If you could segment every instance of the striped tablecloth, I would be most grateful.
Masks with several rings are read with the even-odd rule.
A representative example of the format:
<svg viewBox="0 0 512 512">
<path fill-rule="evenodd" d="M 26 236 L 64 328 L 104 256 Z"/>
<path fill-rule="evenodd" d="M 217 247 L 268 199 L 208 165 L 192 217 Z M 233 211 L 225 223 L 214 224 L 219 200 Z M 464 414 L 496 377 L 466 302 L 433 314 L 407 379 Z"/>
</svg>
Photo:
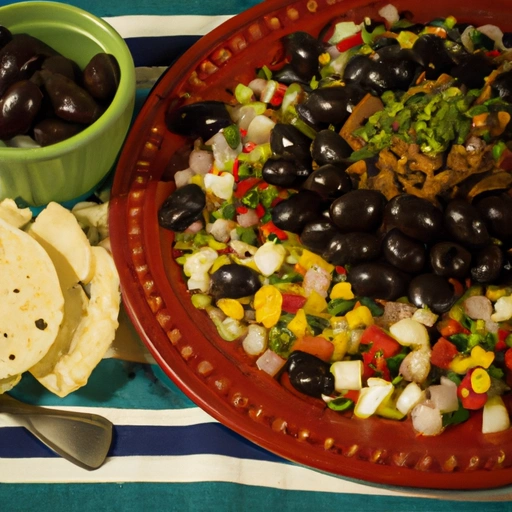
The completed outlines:
<svg viewBox="0 0 512 512">
<path fill-rule="evenodd" d="M 512 493 L 510 488 L 483 492 L 432 492 L 379 487 L 327 475 L 286 461 L 256 446 L 223 426 L 193 404 L 155 365 L 128 362 L 116 359 L 105 359 L 94 372 L 87 386 L 64 399 L 52 396 L 27 374 L 12 395 L 29 403 L 100 413 L 115 424 L 114 440 L 106 463 L 98 470 L 91 472 L 81 469 L 58 457 L 23 429 L 0 414 L 0 512 L 54 511 L 205 510 L 254 510 L 429 511 L 493 511 L 512 510 Z M 76 0 L 69 2 L 102 17 L 117 29 L 130 46 L 137 67 L 139 107 L 156 76 L 202 35 L 220 24 L 228 17 L 254 5 L 255 0 Z M 119 333 L 118 346 L 130 337 L 133 344 L 133 332 L 127 324 Z"/>
</svg>

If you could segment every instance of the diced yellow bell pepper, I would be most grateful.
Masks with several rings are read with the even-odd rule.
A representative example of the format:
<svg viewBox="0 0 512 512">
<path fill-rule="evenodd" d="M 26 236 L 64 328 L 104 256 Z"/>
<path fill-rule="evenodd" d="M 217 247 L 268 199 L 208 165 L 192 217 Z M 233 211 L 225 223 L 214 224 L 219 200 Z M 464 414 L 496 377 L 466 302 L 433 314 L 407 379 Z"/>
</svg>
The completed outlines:
<svg viewBox="0 0 512 512">
<path fill-rule="evenodd" d="M 493 285 L 487 287 L 485 295 L 487 298 L 493 302 L 495 302 L 500 298 L 510 293 L 510 290 L 507 290 L 507 288 L 504 288 Z"/>
<path fill-rule="evenodd" d="M 191 179 L 191 183 L 193 183 L 199 186 L 204 190 L 204 180 L 203 175 L 199 174 L 195 174 Z"/>
<path fill-rule="evenodd" d="M 351 284 L 348 282 L 340 282 L 335 284 L 331 291 L 330 295 L 330 299 L 339 299 L 350 300 L 354 298 L 354 295 L 351 288 Z"/>
<path fill-rule="evenodd" d="M 222 298 L 217 301 L 217 307 L 227 316 L 236 320 L 241 320 L 244 316 L 244 310 L 242 304 L 238 301 L 234 299 L 226 298 Z"/>
<path fill-rule="evenodd" d="M 494 352 L 486 351 L 478 345 L 471 350 L 470 356 L 456 356 L 450 364 L 450 369 L 456 373 L 461 374 L 465 374 L 470 369 L 479 366 L 488 369 L 494 360 L 495 355 Z"/>
<path fill-rule="evenodd" d="M 360 306 L 346 313 L 345 318 L 347 322 L 350 329 L 354 329 L 359 328 L 366 327 L 373 324 L 374 320 L 370 310 L 367 306 Z"/>
<path fill-rule="evenodd" d="M 301 267 L 307 270 L 314 266 L 317 266 L 325 270 L 330 273 L 334 270 L 335 266 L 329 263 L 320 256 L 306 249 L 304 249 L 298 263 Z"/>
<path fill-rule="evenodd" d="M 271 285 L 264 285 L 255 293 L 253 304 L 256 316 L 256 321 L 262 324 L 267 328 L 273 327 L 278 321 L 281 314 L 282 296 L 278 289 Z"/>
<path fill-rule="evenodd" d="M 331 340 L 334 346 L 334 351 L 331 357 L 331 362 L 339 361 L 343 359 L 347 352 L 348 345 L 350 338 L 350 331 L 344 331 L 335 335 Z"/>
<path fill-rule="evenodd" d="M 287 328 L 298 338 L 304 337 L 306 333 L 308 325 L 305 313 L 303 309 L 299 309 L 296 314 L 294 318 L 288 323 Z"/>
<path fill-rule="evenodd" d="M 325 299 L 317 291 L 313 290 L 308 297 L 303 309 L 304 309 L 306 313 L 314 314 L 318 314 L 324 312 L 327 308 L 327 303 Z"/>
<path fill-rule="evenodd" d="M 231 263 L 231 260 L 227 254 L 222 254 L 215 260 L 211 268 L 210 269 L 210 273 L 213 273 L 221 267 L 223 266 Z"/>
</svg>

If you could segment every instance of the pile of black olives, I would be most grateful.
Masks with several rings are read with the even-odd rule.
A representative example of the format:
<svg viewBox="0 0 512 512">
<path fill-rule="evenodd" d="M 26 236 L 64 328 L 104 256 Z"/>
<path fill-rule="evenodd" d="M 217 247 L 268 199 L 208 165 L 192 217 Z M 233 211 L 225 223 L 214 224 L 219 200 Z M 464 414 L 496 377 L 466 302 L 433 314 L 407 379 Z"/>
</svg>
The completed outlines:
<svg viewBox="0 0 512 512">
<path fill-rule="evenodd" d="M 82 71 L 74 61 L 62 55 L 40 40 L 25 33 L 13 34 L 5 27 L 0 26 L 0 139 L 6 141 L 18 135 L 30 135 L 41 147 L 59 142 L 73 136 L 98 119 L 111 102 L 118 88 L 120 77 L 119 64 L 113 55 L 105 53 L 97 53 Z"/>
<path fill-rule="evenodd" d="M 405 296 L 418 307 L 428 305 L 434 312 L 441 313 L 449 309 L 457 297 L 450 278 L 463 282 L 468 277 L 475 283 L 494 283 L 507 278 L 508 262 L 506 250 L 512 241 L 512 198 L 507 192 L 498 192 L 475 200 L 473 204 L 461 199 L 453 199 L 441 208 L 425 199 L 409 194 L 401 194 L 388 201 L 381 192 L 373 190 L 357 189 L 346 191 L 348 178 L 342 167 L 328 166 L 328 180 L 320 179 L 326 170 L 323 166 L 312 173 L 298 192 L 275 206 L 272 213 L 272 220 L 279 228 L 298 234 L 303 245 L 322 256 L 330 263 L 348 268 L 348 278 L 356 295 L 392 300 Z"/>
</svg>

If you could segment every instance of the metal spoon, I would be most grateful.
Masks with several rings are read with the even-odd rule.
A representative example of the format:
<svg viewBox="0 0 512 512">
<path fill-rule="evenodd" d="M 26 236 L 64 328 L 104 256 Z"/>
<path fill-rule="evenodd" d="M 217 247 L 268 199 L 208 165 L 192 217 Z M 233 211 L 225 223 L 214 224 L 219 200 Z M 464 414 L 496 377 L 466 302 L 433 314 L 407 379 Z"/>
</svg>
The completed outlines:
<svg viewBox="0 0 512 512">
<path fill-rule="evenodd" d="M 23 403 L 3 393 L 0 397 L 0 413 L 8 414 L 16 420 L 17 424 L 24 427 L 59 455 L 82 468 L 92 470 L 99 468 L 103 463 L 111 446 L 113 425 L 110 421 L 100 415 L 46 408 Z"/>
</svg>

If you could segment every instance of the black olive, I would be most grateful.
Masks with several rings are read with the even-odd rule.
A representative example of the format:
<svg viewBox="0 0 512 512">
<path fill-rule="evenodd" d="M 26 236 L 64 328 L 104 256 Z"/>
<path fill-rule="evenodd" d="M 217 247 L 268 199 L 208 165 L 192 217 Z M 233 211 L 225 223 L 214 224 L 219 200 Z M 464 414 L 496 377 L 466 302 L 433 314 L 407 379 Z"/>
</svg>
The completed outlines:
<svg viewBox="0 0 512 512">
<path fill-rule="evenodd" d="M 12 40 L 12 34 L 8 28 L 4 26 L 0 25 L 0 49 L 4 47 L 8 42 Z"/>
<path fill-rule="evenodd" d="M 391 27 L 391 32 L 398 33 L 405 31 L 415 33 L 413 34 L 418 34 L 424 30 L 425 29 L 425 25 L 420 23 L 416 23 L 406 26 L 401 26 Z"/>
<path fill-rule="evenodd" d="M 406 272 L 413 273 L 418 273 L 424 268 L 425 262 L 425 255 L 426 251 L 423 243 L 409 237 L 401 232 L 398 228 L 394 228 L 387 233 L 383 240 L 382 245 L 383 254 L 386 260 L 392 265 Z"/>
<path fill-rule="evenodd" d="M 412 84 L 418 73 L 419 65 L 414 59 L 414 56 L 411 50 L 401 48 L 397 45 L 383 47 L 376 52 L 379 57 L 380 65 L 384 66 L 389 71 L 389 79 L 386 88 L 396 90 L 407 90 Z"/>
<path fill-rule="evenodd" d="M 35 125 L 33 129 L 34 134 L 34 138 L 39 145 L 46 146 L 65 140 L 84 129 L 84 125 L 73 123 L 69 123 L 63 120 L 56 118 L 46 118 Z"/>
<path fill-rule="evenodd" d="M 328 164 L 339 164 L 345 162 L 348 157 L 352 154 L 352 149 L 344 139 L 336 132 L 332 130 L 326 129 L 320 131 L 312 142 L 311 149 L 311 154 L 314 161 L 320 166 Z"/>
<path fill-rule="evenodd" d="M 194 222 L 202 218 L 202 213 L 206 203 L 205 194 L 201 187 L 195 184 L 188 184 L 175 190 L 165 201 L 159 210 L 158 215 L 158 220 L 161 227 L 175 231 L 184 231 Z"/>
<path fill-rule="evenodd" d="M 95 98 L 101 101 L 108 101 L 112 100 L 116 93 L 120 80 L 120 69 L 119 64 L 115 56 L 104 52 L 100 52 L 91 58 L 91 59 L 84 69 L 83 74 L 83 78 L 84 86 L 89 93 Z"/>
<path fill-rule="evenodd" d="M 270 137 L 270 144 L 273 156 L 283 158 L 294 159 L 300 162 L 304 165 L 309 166 L 311 162 L 310 148 L 312 140 L 292 125 L 280 123 L 277 123 L 272 129 Z"/>
<path fill-rule="evenodd" d="M 407 275 L 394 267 L 386 264 L 374 262 L 368 262 L 353 266 L 348 273 L 348 281 L 351 283 L 353 292 L 357 296 L 367 297 L 386 300 L 395 300 L 405 295 L 409 278 Z"/>
<path fill-rule="evenodd" d="M 307 190 L 301 190 L 280 202 L 273 207 L 271 215 L 273 223 L 279 228 L 299 235 L 307 223 L 320 219 L 323 202 L 319 195 L 314 192 Z"/>
<path fill-rule="evenodd" d="M 303 85 L 304 89 L 308 89 L 311 81 L 310 79 L 307 79 L 302 76 L 289 64 L 286 64 L 278 70 L 273 73 L 273 79 L 281 83 L 286 85 L 290 85 L 294 83 L 299 83 Z"/>
<path fill-rule="evenodd" d="M 335 265 L 345 266 L 350 264 L 366 262 L 374 260 L 380 255 L 380 241 L 378 236 L 373 233 L 357 232 L 339 233 L 332 238 L 323 254 L 324 259 Z"/>
<path fill-rule="evenodd" d="M 355 107 L 363 97 L 365 93 L 360 87 L 349 85 L 344 86 L 333 86 L 316 89 L 310 93 L 304 102 L 296 106 L 296 111 L 300 118 L 318 130 L 326 128 L 330 125 L 341 126 L 346 120 L 352 112 Z"/>
<path fill-rule="evenodd" d="M 286 55 L 285 56 L 289 62 L 289 65 L 301 79 L 308 82 L 319 72 L 319 57 L 323 51 L 323 47 L 320 41 L 308 33 L 301 31 L 295 31 L 285 36 L 282 40 Z"/>
<path fill-rule="evenodd" d="M 502 249 L 497 245 L 491 244 L 478 251 L 474 258 L 474 261 L 470 271 L 472 280 L 481 283 L 489 283 L 495 281 L 502 271 L 504 263 L 504 255 Z"/>
<path fill-rule="evenodd" d="M 512 69 L 499 74 L 491 83 L 491 88 L 494 94 L 498 96 L 509 103 L 512 102 Z"/>
<path fill-rule="evenodd" d="M 362 231 L 372 231 L 378 228 L 381 224 L 386 203 L 386 198 L 380 191 L 361 189 L 348 192 L 337 199 L 332 204 L 330 210 L 330 216 L 334 224 L 343 232 Z"/>
<path fill-rule="evenodd" d="M 344 80 L 348 85 L 359 86 L 361 90 L 379 96 L 384 92 L 392 87 L 393 79 L 393 72 L 382 62 L 371 58 L 367 55 L 358 54 L 350 59 L 345 68 L 343 76 Z"/>
<path fill-rule="evenodd" d="M 69 79 L 78 82 L 81 80 L 82 73 L 76 62 L 61 55 L 56 55 L 45 58 L 41 65 L 41 69 L 49 71 L 53 73 L 57 73 L 61 74 L 65 76 Z"/>
<path fill-rule="evenodd" d="M 491 236 L 503 241 L 512 238 L 512 197 L 507 193 L 492 195 L 478 199 L 473 203 L 476 207 L 483 219 Z"/>
<path fill-rule="evenodd" d="M 457 65 L 451 69 L 451 75 L 464 85 L 470 89 L 479 89 L 485 85 L 485 78 L 492 72 L 494 68 L 489 58 L 482 52 L 471 54 L 464 54 Z"/>
<path fill-rule="evenodd" d="M 227 127 L 233 123 L 224 103 L 217 101 L 205 101 L 182 106 L 176 109 L 171 107 L 167 111 L 165 117 L 165 121 L 167 128 L 172 132 L 187 137 L 201 138 L 206 141 L 216 134 L 223 128 Z"/>
<path fill-rule="evenodd" d="M 303 189 L 307 189 L 318 193 L 325 201 L 330 203 L 342 195 L 350 191 L 352 187 L 350 178 L 344 170 L 338 165 L 327 164 L 320 167 L 312 173 L 309 176 L 302 186 Z"/>
<path fill-rule="evenodd" d="M 441 314 L 449 310 L 458 297 L 455 294 L 454 289 L 446 278 L 435 274 L 427 273 L 416 276 L 412 279 L 409 285 L 408 294 L 409 300 L 420 309 L 427 305 L 434 313 Z"/>
<path fill-rule="evenodd" d="M 256 271 L 245 265 L 232 264 L 228 264 L 222 266 L 210 275 L 210 292 L 215 300 L 222 298 L 231 298 L 236 299 L 253 295 L 261 286 L 259 275 Z"/>
<path fill-rule="evenodd" d="M 443 215 L 441 210 L 427 200 L 410 194 L 401 194 L 393 198 L 387 203 L 384 214 L 384 224 L 387 230 L 397 227 L 405 234 L 410 237 L 424 242 L 428 242 L 434 239 L 439 233 L 442 226 Z"/>
<path fill-rule="evenodd" d="M 28 79 L 33 72 L 40 66 L 45 58 L 59 53 L 38 39 L 27 34 L 22 33 L 13 35 L 11 40 L 0 50 L 0 96 L 4 93 L 9 86 L 18 81 L 24 79 Z"/>
<path fill-rule="evenodd" d="M 97 120 L 102 113 L 102 109 L 96 101 L 87 91 L 65 76 L 58 73 L 52 73 L 46 70 L 42 70 L 40 74 L 44 82 L 44 87 L 53 107 L 56 116 L 60 118 L 73 123 L 90 124 Z"/>
<path fill-rule="evenodd" d="M 398 41 L 396 38 L 392 37 L 378 37 L 372 44 L 372 49 L 375 51 L 388 46 L 400 46 Z"/>
<path fill-rule="evenodd" d="M 319 254 L 320 254 L 325 250 L 333 236 L 338 233 L 336 226 L 328 219 L 322 219 L 310 222 L 305 225 L 300 235 L 300 240 L 302 244 L 310 250 Z"/>
<path fill-rule="evenodd" d="M 443 73 L 449 73 L 454 63 L 444 43 L 444 39 L 434 34 L 422 34 L 414 43 L 412 50 L 416 60 L 425 70 L 427 79 L 436 79 Z"/>
<path fill-rule="evenodd" d="M 307 395 L 320 398 L 323 395 L 331 395 L 334 390 L 334 376 L 330 371 L 330 364 L 323 361 L 314 355 L 300 351 L 295 351 L 290 354 L 286 364 L 286 367 L 291 385 L 298 391 Z"/>
<path fill-rule="evenodd" d="M 454 199 L 448 203 L 445 209 L 444 222 L 446 228 L 449 234 L 459 242 L 470 247 L 482 247 L 488 243 L 490 238 L 485 222 L 475 206 L 462 199 Z"/>
<path fill-rule="evenodd" d="M 0 139 L 9 139 L 17 135 L 23 134 L 27 133 L 39 111 L 42 101 L 43 95 L 39 87 L 29 80 L 22 80 L 15 83 L 9 87 L 0 100 Z"/>
<path fill-rule="evenodd" d="M 287 188 L 288 187 L 299 187 L 311 173 L 311 168 L 305 167 L 302 163 L 286 158 L 269 158 L 265 163 L 262 170 L 262 177 L 266 182 L 270 184 Z"/>
<path fill-rule="evenodd" d="M 458 279 L 463 279 L 468 276 L 471 264 L 471 253 L 462 246 L 454 242 L 439 242 L 430 249 L 430 262 L 433 272 L 438 275 L 445 277 L 450 277 Z"/>
<path fill-rule="evenodd" d="M 512 32 L 506 32 L 503 34 L 503 38 L 502 41 L 505 48 L 512 48 Z"/>
</svg>

